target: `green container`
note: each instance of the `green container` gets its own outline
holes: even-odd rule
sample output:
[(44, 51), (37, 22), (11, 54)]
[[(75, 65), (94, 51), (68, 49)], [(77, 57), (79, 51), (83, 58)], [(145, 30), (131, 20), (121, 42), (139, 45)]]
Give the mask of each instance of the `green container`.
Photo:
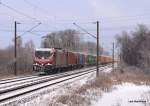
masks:
[(96, 64), (96, 56), (88, 55), (87, 58), (87, 63), (88, 65), (92, 65)]

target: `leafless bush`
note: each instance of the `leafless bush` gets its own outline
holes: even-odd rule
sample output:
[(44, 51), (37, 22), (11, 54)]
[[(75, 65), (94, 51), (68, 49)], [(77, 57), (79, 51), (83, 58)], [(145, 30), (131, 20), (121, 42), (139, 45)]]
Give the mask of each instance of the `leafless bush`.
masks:
[(90, 101), (86, 98), (81, 96), (81, 95), (72, 94), (70, 95), (64, 95), (59, 98), (58, 98), (56, 102), (58, 103), (67, 104), (71, 106), (82, 106), (84, 102), (85, 103), (86, 101), (86, 103)]
[(89, 86), (86, 84), (82, 86), (73, 92), (75, 92), (75, 94), (85, 94), (87, 90), (88, 88), (89, 90)]
[(118, 36), (117, 39), (118, 45), (120, 48), (121, 54), (120, 52), (121, 61), (122, 63), (122, 61), (128, 65), (133, 66), (139, 67), (143, 69), (144, 72), (149, 73), (150, 73), (150, 68), (149, 70), (150, 62), (150, 45), (149, 47), (150, 43), (150, 31), (147, 27), (143, 25), (139, 25), (137, 28), (137, 30), (130, 32), (132, 33), (124, 32), (120, 35), (122, 36)]
[(93, 81), (92, 81), (90, 86), (94, 88), (99, 88), (105, 91), (108, 91), (110, 87), (111, 87), (113, 83), (111, 78), (106, 74), (101, 73), (98, 78), (97, 76), (96, 79)]
[(60, 104), (72, 106), (87, 106), (91, 105), (91, 100), (96, 100), (100, 95), (101, 97), (101, 91), (104, 90), (102, 91), (107, 91), (111, 88), (112, 82), (110, 78), (106, 75), (100, 75), (99, 77), (94, 80), (90, 81), (87, 82), (87, 83), (80, 87), (75, 88), (77, 89), (70, 90), (73, 91), (65, 94), (63, 94), (59, 96), (54, 97), (52, 101), (51, 101), (49, 106), (60, 106)]
[[(130, 82), (137, 84), (148, 84), (149, 86), (150, 82), (150, 74), (146, 74), (140, 69), (136, 67), (126, 67), (122, 69), (111, 73), (110, 76), (111, 77), (113, 77), (111, 78), (117, 82), (115, 83)], [(121, 70), (124, 70), (124, 73), (121, 73)]]
[[(20, 44), (22, 43), (18, 43), (21, 45), (17, 46), (17, 57), (16, 61), (17, 65), (17, 74), (20, 75), (28, 74), (32, 72), (33, 55), (34, 46), (32, 41), (30, 41), (26, 43), (24, 47)], [(1, 50), (0, 51), (0, 76), (7, 75), (7, 76), (13, 74), (14, 74), (14, 61), (15, 63), (14, 54), (14, 48), (13, 46), (9, 46), (8, 48)]]
[(0, 50), (0, 74), (6, 74), (4, 75), (11, 73), (9, 74), (13, 73), (13, 64), (14, 60), (13, 62), (13, 56), (11, 54), (11, 49), (10, 48), (6, 49)]

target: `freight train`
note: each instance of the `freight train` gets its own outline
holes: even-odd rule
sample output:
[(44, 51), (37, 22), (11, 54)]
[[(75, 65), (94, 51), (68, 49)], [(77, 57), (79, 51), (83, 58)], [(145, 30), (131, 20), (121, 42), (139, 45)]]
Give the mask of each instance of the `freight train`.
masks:
[[(54, 73), (63, 72), (69, 70), (71, 70), (84, 67), (85, 66), (89, 66), (96, 65), (96, 55), (94, 55), (78, 52), (74, 52), (66, 50), (64, 50), (60, 48), (38, 48), (40, 49), (35, 49), (35, 53), (33, 65), (33, 71), (37, 72), (41, 74), (50, 74)], [(112, 60), (110, 56), (99, 56), (98, 59), (101, 64), (105, 64), (111, 62), (112, 62)]]

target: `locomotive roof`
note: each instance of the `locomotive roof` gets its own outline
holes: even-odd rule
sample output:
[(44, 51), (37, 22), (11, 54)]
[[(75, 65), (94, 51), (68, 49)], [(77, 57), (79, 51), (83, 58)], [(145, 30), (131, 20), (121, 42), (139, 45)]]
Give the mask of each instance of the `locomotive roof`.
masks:
[(50, 51), (54, 48), (36, 48), (35, 51)]

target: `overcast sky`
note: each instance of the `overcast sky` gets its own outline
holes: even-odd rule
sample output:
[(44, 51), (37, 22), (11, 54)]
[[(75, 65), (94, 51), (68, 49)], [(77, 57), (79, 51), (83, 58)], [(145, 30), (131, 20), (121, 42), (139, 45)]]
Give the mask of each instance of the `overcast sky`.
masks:
[[(29, 29), (38, 24), (37, 20), (41, 22), (42, 24), (33, 30), (34, 35), (30, 33), (26, 33), (23, 37), (23, 43), (31, 39), (35, 42), (37, 48), (40, 44), (41, 37), (45, 35), (49, 32), (67, 29), (69, 28), (81, 31), (77, 27), (72, 24), (74, 22), (81, 26), (91, 33), (96, 35), (96, 25), (91, 22), (100, 21), (100, 38), (101, 45), (110, 51), (112, 46), (111, 46), (116, 34), (121, 33), (122, 30), (126, 30), (129, 31), (134, 29), (137, 24), (143, 24), (150, 25), (150, 0), (0, 0), (2, 4), (0, 4), (0, 37), (1, 35), (0, 42), (0, 48), (4, 48), (13, 43), (12, 39), (14, 35), (14, 21), (16, 20), (22, 24), (17, 25), (18, 29), (18, 35), (21, 35), (25, 31)], [(85, 40), (95, 40), (87, 35), (83, 35)]]

